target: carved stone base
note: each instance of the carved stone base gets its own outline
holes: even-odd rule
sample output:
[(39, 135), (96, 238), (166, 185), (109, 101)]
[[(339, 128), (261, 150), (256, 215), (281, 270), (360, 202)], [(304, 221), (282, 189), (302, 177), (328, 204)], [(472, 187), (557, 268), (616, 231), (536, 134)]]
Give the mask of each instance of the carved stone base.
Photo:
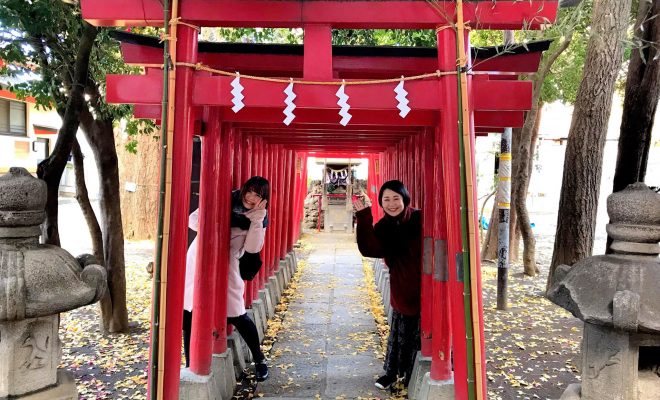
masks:
[(419, 400), (454, 400), (455, 396), (454, 384), (453, 380), (441, 381), (435, 381), (430, 378), (430, 373), (426, 373), (423, 378), (418, 397)]
[(15, 399), (26, 400), (78, 400), (78, 395), (77, 388), (73, 376), (70, 372), (63, 370), (59, 370), (57, 373), (57, 382), (56, 386), (34, 393), (18, 397)]
[(421, 387), (422, 382), (424, 377), (427, 372), (430, 372), (431, 364), (431, 357), (422, 357), (421, 352), (417, 352), (417, 355), (415, 359), (415, 362), (408, 387), (408, 397), (413, 400), (419, 399), (418, 398)]
[(230, 349), (221, 355), (214, 355), (212, 360), (211, 373), (203, 376), (195, 374), (187, 368), (181, 369), (180, 382), (179, 399), (186, 400), (227, 400), (232, 398), (236, 383), (234, 372), (232, 351)]
[(272, 297), (269, 289), (267, 285), (264, 289), (259, 290), (259, 297), (261, 301), (265, 304), (266, 310), (266, 314), (268, 319), (272, 319), (274, 315), (274, 305), (272, 302)]
[(581, 397), (586, 400), (637, 399), (638, 346), (631, 342), (629, 333), (615, 331), (614, 330), (585, 322), (582, 343), (582, 374)]
[(259, 308), (257, 307), (258, 308), (253, 308), (247, 309), (247, 313), (249, 318), (253, 321), (256, 327), (258, 335), (259, 341), (259, 342), (263, 341), (264, 336), (263, 325), (261, 318), (262, 318)]
[(237, 380), (242, 376), (243, 372), (247, 366), (246, 359), (246, 355), (243, 347), (242, 340), (237, 332), (233, 332), (227, 339), (228, 344), (228, 348), (232, 353), (234, 368), (235, 376)]
[(569, 385), (560, 398), (560, 400), (581, 400), (581, 384), (577, 383), (574, 383)]
[(60, 344), (58, 334), (58, 315), (28, 319), (19, 321), (5, 322), (0, 322), (0, 359), (4, 360), (0, 364), (0, 398), (12, 396), (17, 396), (38, 391), (44, 388), (51, 387), (57, 384), (57, 368), (60, 361)]

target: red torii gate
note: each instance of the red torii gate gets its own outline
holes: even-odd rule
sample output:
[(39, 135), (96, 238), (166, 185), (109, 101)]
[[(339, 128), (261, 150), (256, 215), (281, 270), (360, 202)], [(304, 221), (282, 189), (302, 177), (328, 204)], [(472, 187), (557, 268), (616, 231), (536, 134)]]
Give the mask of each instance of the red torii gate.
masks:
[[(461, 199), (457, 85), (457, 58), (457, 29), (443, 29), (455, 23), (456, 1), (438, 1), (436, 10), (425, 1), (179, 0), (175, 60), (177, 93), (172, 162), (171, 237), (166, 246), (168, 259), (164, 344), (168, 350), (159, 361), (163, 372), (161, 394), (168, 399), (178, 398), (182, 310), (191, 163), (191, 136), (202, 135), (201, 223), (196, 288), (191, 370), (200, 375), (209, 375), (212, 355), (226, 353), (226, 280), (228, 245), (224, 232), (228, 232), (229, 200), (225, 193), (251, 175), (259, 174), (272, 180), (271, 223), (264, 252), (264, 269), (247, 288), (246, 302), (249, 306), (266, 284), (299, 235), (306, 184), (306, 160), (310, 151), (322, 155), (336, 154), (369, 159), (369, 187), (378, 186), (388, 179), (400, 178), (411, 187), (413, 205), (424, 209), (424, 254), (422, 300), (422, 355), (432, 358), (431, 379), (438, 381), (454, 380), (456, 399), (466, 399), (485, 391), (485, 365), (482, 314), (472, 315), (471, 301), (481, 310), (480, 269), (474, 268), (473, 285), (464, 285), (463, 250), (460, 209)], [(464, 56), (483, 61), (475, 65), (468, 82), (469, 114), (464, 117), (474, 133), (499, 131), (505, 127), (520, 127), (531, 104), (531, 82), (517, 81), (517, 74), (535, 72), (545, 43), (493, 58), (468, 51)], [(329, 82), (354, 79), (377, 79), (442, 71), (437, 77), (405, 82), (412, 110), (405, 119), (398, 117), (391, 84), (347, 86), (352, 117), (348, 127), (339, 126), (335, 93), (337, 85), (296, 85), (296, 118), (288, 128), (282, 124), (286, 83), (243, 79), (245, 109), (232, 113), (231, 77), (214, 74), (214, 70), (239, 71), (244, 74)], [(162, 47), (153, 39), (118, 33), (126, 62), (146, 66), (144, 75), (108, 75), (107, 101), (134, 104), (136, 117), (160, 119), (163, 86)], [(468, 27), (482, 29), (537, 29), (556, 18), (557, 0), (504, 1), (468, 1), (463, 8)], [(437, 29), (438, 50), (332, 47), (331, 28), (364, 28)], [(83, 17), (98, 26), (162, 26), (164, 21), (160, 0), (82, 0)], [(198, 43), (196, 26), (251, 27), (302, 27), (306, 35), (303, 46)], [(475, 193), (467, 193), (468, 201), (475, 202)], [(476, 393), (467, 390), (477, 382)]]

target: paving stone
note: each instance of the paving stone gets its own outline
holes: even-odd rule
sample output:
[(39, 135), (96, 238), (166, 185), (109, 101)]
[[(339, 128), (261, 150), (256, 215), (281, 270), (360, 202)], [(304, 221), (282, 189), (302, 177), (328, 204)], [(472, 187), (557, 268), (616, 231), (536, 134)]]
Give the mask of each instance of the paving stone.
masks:
[(382, 363), (375, 359), (375, 357), (366, 355), (349, 356), (343, 355), (328, 356), (328, 362), (326, 380), (326, 388), (324, 394), (329, 397), (339, 396), (354, 397), (359, 393), (366, 396), (370, 393), (374, 393), (378, 391), (374, 384), (376, 378), (382, 371)]
[(322, 233), (312, 236), (312, 252), (306, 259), (306, 267), (291, 298), (281, 329), (271, 351), (271, 377), (266, 382), (259, 384), (257, 395), (263, 395), (262, 399), (314, 399), (317, 395), (324, 399), (334, 399), (342, 394), (347, 398), (370, 398), (383, 396), (374, 386), (375, 377), (382, 373), (382, 360), (378, 360), (374, 352), (379, 343), (375, 322), (370, 310), (370, 303), (366, 292), (361, 257), (358, 252), (353, 233)]

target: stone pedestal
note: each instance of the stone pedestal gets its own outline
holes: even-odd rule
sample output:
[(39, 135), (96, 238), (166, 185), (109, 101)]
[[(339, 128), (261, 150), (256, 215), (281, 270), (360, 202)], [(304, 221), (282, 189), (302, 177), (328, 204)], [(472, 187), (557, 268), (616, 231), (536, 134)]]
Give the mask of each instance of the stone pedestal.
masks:
[(46, 317), (34, 318), (17, 321), (0, 323), (0, 354), (7, 355), (0, 364), (0, 398), (23, 395), (53, 385), (57, 384), (57, 369), (60, 358), (60, 345), (58, 335), (58, 315), (52, 315)]
[(234, 371), (232, 351), (228, 349), (225, 353), (213, 356), (210, 375), (196, 375), (187, 368), (181, 370), (180, 380), (179, 399), (184, 400), (228, 400), (232, 398), (236, 383)]
[(242, 341), (240, 337), (237, 332), (233, 332), (227, 339), (227, 347), (232, 353), (235, 376), (237, 380), (242, 376), (243, 372), (247, 366), (246, 359), (246, 355), (244, 351)]
[(285, 278), (285, 274), (283, 268), (281, 268), (276, 271), (275, 276), (276, 279), (278, 284), (278, 287), (280, 295), (280, 299), (283, 294), (285, 289), (287, 286)]
[(0, 176), (0, 398), (33, 398), (64, 399), (77, 397), (76, 389), (69, 376), (57, 370), (61, 357), (58, 330), (59, 313), (93, 303), (102, 298), (107, 288), (106, 270), (89, 255), (75, 257), (59, 247), (39, 244), (40, 226), (44, 219), (44, 209), (46, 201), (46, 183), (35, 178), (24, 168), (11, 168), (8, 174)]
[(283, 289), (285, 289), (289, 285), (291, 274), (290, 276), (290, 272), (288, 268), (288, 263), (284, 260), (280, 260), (279, 263), (279, 271), (282, 271), (284, 280), (283, 281)]
[(271, 297), (271, 304), (272, 304), (274, 308), (279, 302), (281, 296), (279, 290), (279, 286), (277, 282), (277, 278), (275, 276), (271, 276), (270, 278), (269, 276), (268, 282), (266, 286), (268, 289), (269, 293)]
[(274, 315), (274, 305), (272, 302), (272, 297), (269, 291), (270, 291), (268, 286), (265, 287), (267, 288), (259, 290), (259, 297), (265, 306), (266, 310), (266, 315), (268, 319), (272, 319)]
[(587, 399), (637, 399), (637, 392), (638, 348), (630, 343), (629, 333), (625, 332), (615, 332), (608, 328), (595, 325), (585, 322), (581, 349), (582, 355), (582, 375), (589, 379), (583, 379), (581, 391), (582, 396)]
[(249, 317), (255, 324), (260, 342), (263, 341), (264, 333), (263, 328), (263, 324), (261, 320), (261, 316), (258, 310), (258, 308), (250, 308), (252, 309), (247, 309), (247, 313)]
[(417, 352), (413, 369), (408, 387), (408, 397), (413, 400), (419, 399), (418, 398), (424, 376), (430, 371), (431, 365), (431, 357), (423, 357), (421, 352)]
[(580, 400), (581, 398), (581, 384), (577, 383), (574, 383), (569, 385), (560, 398), (560, 400)]
[(454, 384), (453, 380), (441, 381), (435, 381), (430, 378), (430, 373), (426, 373), (423, 378), (419, 392), (418, 399), (423, 400), (453, 400), (455, 396)]
[(73, 376), (69, 371), (59, 370), (57, 373), (57, 381), (56, 386), (30, 394), (18, 397), (21, 400), (78, 400), (78, 394), (76, 385)]
[(252, 301), (252, 308), (255, 314), (255, 323), (260, 323), (262, 332), (265, 334), (267, 327), (267, 319), (268, 319), (264, 302), (260, 298)]
[(608, 197), (607, 206), (610, 222), (606, 227), (607, 233), (613, 241), (610, 254), (588, 257), (571, 266), (559, 265), (547, 295), (550, 300), (569, 311), (585, 323), (581, 350), (581, 387), (579, 393), (567, 390), (563, 398), (589, 400), (656, 400), (660, 391), (660, 377), (657, 372), (660, 358), (660, 262), (660, 194), (651, 190), (642, 183), (636, 183)]

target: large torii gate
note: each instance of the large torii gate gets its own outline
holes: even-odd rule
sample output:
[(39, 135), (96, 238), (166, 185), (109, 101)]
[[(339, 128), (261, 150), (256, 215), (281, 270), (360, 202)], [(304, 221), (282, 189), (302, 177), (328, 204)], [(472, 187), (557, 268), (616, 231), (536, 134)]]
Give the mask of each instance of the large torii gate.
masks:
[[(158, 369), (150, 391), (169, 400), (179, 396), (180, 351), (188, 208), (190, 196), (191, 144), (193, 135), (202, 135), (201, 224), (195, 299), (191, 371), (200, 376), (228, 373), (212, 369), (212, 355), (227, 354), (226, 324), (227, 242), (229, 207), (227, 192), (254, 173), (272, 180), (271, 223), (263, 256), (266, 268), (247, 286), (246, 305), (257, 299), (298, 237), (306, 185), (306, 157), (336, 155), (369, 158), (369, 187), (377, 187), (386, 180), (399, 178), (412, 188), (413, 205), (423, 208), (424, 260), (422, 298), (422, 356), (432, 359), (429, 378), (441, 388), (450, 381), (455, 399), (486, 398), (482, 308), (477, 236), (472, 238), (470, 252), (465, 234), (468, 222), (474, 226), (476, 214), (461, 213), (460, 204), (474, 211), (474, 172), (461, 175), (461, 144), (471, 147), (476, 134), (501, 131), (505, 127), (520, 127), (531, 102), (531, 82), (518, 80), (518, 74), (535, 72), (547, 42), (509, 49), (466, 49), (462, 55), (457, 49), (463, 26), (456, 13), (462, 10), (466, 28), (478, 29), (538, 29), (556, 18), (557, 0), (468, 1), (458, 10), (456, 1), (179, 0), (171, 13), (178, 18), (167, 21), (175, 28), (176, 56), (172, 61), (176, 91), (171, 167), (170, 231), (164, 252), (166, 288), (161, 292), (164, 306), (159, 318), (160, 352), (151, 352)], [(163, 88), (163, 47), (157, 39), (118, 33), (125, 61), (146, 67), (143, 75), (108, 75), (106, 96), (109, 102), (134, 104), (136, 117), (160, 120)], [(84, 19), (98, 26), (164, 26), (163, 4), (158, 0), (81, 0)], [(437, 49), (331, 46), (332, 28), (437, 29)], [(200, 27), (279, 27), (304, 29), (304, 45), (223, 44), (197, 42)], [(350, 86), (351, 80), (376, 80), (429, 74), (404, 83), (411, 111), (402, 119), (393, 92), (396, 81)], [(283, 124), (284, 92), (290, 78), (296, 79), (295, 119), (289, 126)], [(458, 59), (468, 59), (467, 114), (461, 116), (459, 89)], [(352, 117), (347, 126), (341, 126), (336, 92), (343, 79)], [(234, 78), (221, 71), (241, 72), (245, 108), (235, 113)], [(471, 128), (467, 143), (460, 142), (459, 118)], [(248, 76), (284, 78), (280, 81), (252, 79)], [(473, 166), (473, 153), (462, 161)], [(472, 259), (469, 268), (463, 259)]]

